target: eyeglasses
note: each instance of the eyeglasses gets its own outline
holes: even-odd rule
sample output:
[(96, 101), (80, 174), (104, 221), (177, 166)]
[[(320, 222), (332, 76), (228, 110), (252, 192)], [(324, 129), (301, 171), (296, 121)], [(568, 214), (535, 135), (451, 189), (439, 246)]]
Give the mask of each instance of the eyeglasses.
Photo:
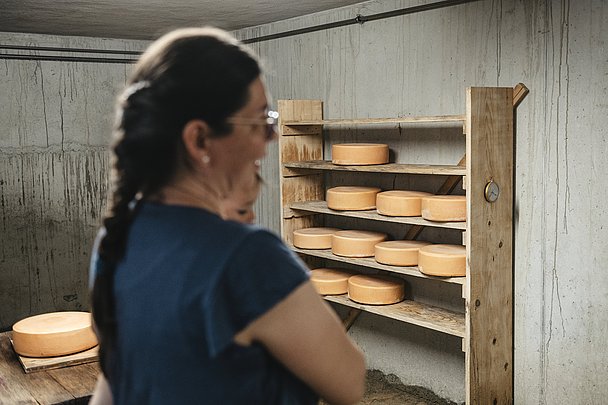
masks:
[(267, 118), (257, 118), (235, 117), (228, 118), (226, 122), (236, 125), (265, 125), (266, 132), (265, 134), (267, 140), (271, 140), (278, 131), (278, 123), (279, 113), (272, 110), (267, 110)]

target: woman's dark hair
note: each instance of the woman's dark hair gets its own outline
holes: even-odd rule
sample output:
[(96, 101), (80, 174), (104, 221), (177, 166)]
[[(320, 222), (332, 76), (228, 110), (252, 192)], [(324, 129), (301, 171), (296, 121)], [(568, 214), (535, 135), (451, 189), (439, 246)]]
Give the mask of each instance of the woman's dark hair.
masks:
[(245, 105), (249, 96), (248, 87), (261, 73), (257, 58), (226, 32), (211, 28), (192, 28), (176, 30), (164, 36), (151, 45), (138, 61), (117, 106), (115, 129), (116, 139), (113, 148), (113, 167), (112, 192), (107, 213), (103, 220), (105, 231), (98, 248), (99, 264), (92, 295), (93, 314), (100, 346), (100, 365), (106, 377), (111, 380), (111, 354), (115, 348), (117, 330), (113, 289), (115, 268), (124, 256), (129, 228), (142, 199), (155, 194), (172, 179), (179, 167), (189, 167), (181, 135), (185, 124), (193, 119), (201, 119), (209, 125), (214, 136), (225, 136), (232, 130), (226, 119)]

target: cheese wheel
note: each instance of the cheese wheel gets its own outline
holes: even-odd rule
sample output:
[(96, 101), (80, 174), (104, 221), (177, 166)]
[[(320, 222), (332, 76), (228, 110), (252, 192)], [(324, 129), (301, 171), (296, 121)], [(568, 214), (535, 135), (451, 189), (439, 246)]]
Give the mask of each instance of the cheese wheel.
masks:
[(419, 270), (424, 274), (436, 276), (453, 277), (466, 276), (466, 250), (465, 246), (459, 245), (437, 244), (435, 245), (430, 245), (420, 248), (419, 252), (418, 263)]
[(87, 312), (73, 312), (68, 311), (48, 313), (29, 317), (14, 324), (12, 338), (15, 351), (22, 356), (33, 357), (50, 357), (70, 354), (89, 349), (97, 345), (97, 340), (92, 328), (91, 314)]
[(297, 230), (293, 232), (293, 243), (295, 247), (306, 249), (327, 249), (331, 248), (331, 243), (332, 241), (331, 236), (336, 232), (340, 230), (336, 228), (316, 227), (309, 228), (305, 228)]
[(338, 295), (347, 293), (348, 285), (348, 279), (354, 274), (345, 270), (330, 268), (318, 268), (311, 270), (310, 279), (317, 292), (322, 295)]
[(404, 281), (398, 278), (379, 275), (353, 275), (348, 280), (348, 297), (352, 300), (363, 304), (380, 305), (393, 304), (402, 301), (405, 295), (404, 286)]
[(421, 198), (427, 196), (431, 196), (430, 193), (416, 191), (396, 190), (391, 190), (378, 193), (376, 197), (376, 207), (379, 214), (390, 216), (421, 216)]
[(332, 145), (332, 163), (339, 165), (365, 165), (384, 164), (389, 162), (389, 150), (388, 145), (384, 144), (366, 143), (345, 143), (343, 144), (336, 144)]
[(424, 197), (422, 198), (421, 207), (421, 214), (423, 218), (432, 221), (466, 221), (466, 196), (442, 195), (434, 195), (436, 196)]
[(421, 247), (430, 245), (430, 242), (405, 240), (400, 240), (398, 241), (387, 241), (376, 244), (375, 249), (375, 260), (380, 263), (389, 265), (400, 266), (416, 266), (418, 263), (418, 252)]
[(385, 240), (387, 236), (386, 234), (377, 232), (353, 230), (345, 230), (336, 232), (332, 236), (332, 253), (339, 256), (352, 257), (370, 257), (374, 256), (374, 247), (376, 244)]
[(326, 198), (328, 208), (336, 210), (365, 210), (374, 209), (376, 206), (376, 195), (381, 191), (379, 188), (371, 187), (349, 186), (340, 186), (327, 189)]

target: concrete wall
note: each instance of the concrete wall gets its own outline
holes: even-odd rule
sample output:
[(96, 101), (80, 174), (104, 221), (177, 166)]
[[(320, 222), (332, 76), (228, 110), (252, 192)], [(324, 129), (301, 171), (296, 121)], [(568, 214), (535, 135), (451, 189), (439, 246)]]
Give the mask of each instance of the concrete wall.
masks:
[[(523, 81), (532, 91), (517, 111), (515, 330), (515, 404), (602, 403), (608, 394), (608, 353), (602, 347), (608, 327), (608, 275), (604, 270), (608, 255), (608, 212), (601, 200), (608, 185), (607, 140), (608, 112), (607, 3), (601, 0), (499, 0), (485, 1), (254, 44), (267, 66), (269, 87), (275, 98), (322, 98), (326, 118), (463, 113), (465, 86), (511, 86)], [(50, 310), (87, 308), (86, 271), (91, 242), (106, 200), (108, 163), (107, 154), (115, 93), (123, 85), (129, 65), (94, 64), (1, 60), (0, 65), (0, 213), (0, 328), (4, 329), (23, 316)], [(422, 385), (456, 402), (464, 400), (464, 364), (459, 339), (364, 313), (350, 331), (368, 356), (368, 367), (395, 374), (406, 384)], [(383, 132), (330, 133), (331, 140), (387, 138), (401, 161), (455, 163), (464, 151), (451, 131), (394, 129)], [(240, 31), (241, 38), (267, 34), (415, 5), (418, 1), (378, 1)], [(0, 43), (123, 49), (143, 49), (143, 42), (23, 35), (0, 33)], [(267, 183), (257, 206), (260, 223), (279, 230), (277, 150), (273, 144), (262, 170)], [(415, 281), (414, 290), (426, 299), (432, 299), (437, 286)], [(450, 306), (459, 304), (452, 291), (439, 291), (439, 300)], [(402, 147), (398, 136), (405, 137), (411, 148)]]
[[(0, 270), (0, 330), (9, 329), (17, 319), (47, 311), (89, 309), (89, 301), (87, 285), (89, 257), (93, 239), (105, 207), (109, 166), (108, 146), (111, 141), (114, 101), (118, 90), (124, 85), (130, 64), (114, 64), (0, 59)], [(125, 41), (0, 33), (0, 44), (103, 49), (142, 49), (144, 45), (135, 41)], [(36, 52), (44, 54), (75, 56), (69, 53)]]
[[(274, 98), (302, 98), (323, 99), (325, 118), (463, 113), (465, 86), (512, 86), (523, 81), (532, 91), (517, 111), (515, 287), (515, 404), (603, 404), (608, 393), (608, 352), (602, 348), (608, 329), (608, 211), (604, 203), (608, 169), (608, 43), (608, 2), (597, 0), (568, 1), (562, 0), (488, 0), (368, 23), (263, 42), (254, 46), (267, 62), (268, 82)], [(367, 353), (369, 366), (396, 374), (404, 383), (423, 385), (450, 399), (463, 400), (464, 379), (459, 344), (448, 337), (367, 314), (359, 318), (350, 332)], [(356, 6), (239, 31), (242, 38), (279, 32), (414, 5), (419, 1), (369, 1)], [(456, 162), (463, 152), (457, 147), (444, 149), (433, 135), (430, 142), (413, 130), (402, 130), (410, 148), (396, 147), (391, 134), (387, 139), (403, 161)], [(259, 204), (263, 223), (277, 230), (278, 172), (271, 172), (267, 193)], [(374, 139), (374, 134), (360, 130), (359, 139)], [(349, 139), (346, 134), (332, 139)]]

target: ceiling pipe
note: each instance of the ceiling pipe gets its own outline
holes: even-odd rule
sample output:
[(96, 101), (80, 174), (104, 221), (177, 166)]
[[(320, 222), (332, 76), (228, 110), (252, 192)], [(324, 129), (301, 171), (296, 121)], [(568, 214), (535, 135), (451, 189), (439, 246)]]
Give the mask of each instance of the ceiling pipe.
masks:
[[(240, 41), (246, 44), (256, 43), (335, 28), (357, 24), (361, 25), (368, 22), (443, 8), (462, 4), (475, 2), (481, 0), (446, 0), (369, 15), (358, 14), (354, 18), (292, 30), (266, 35), (243, 39)], [(137, 62), (137, 59), (101, 57), (71, 56), (40, 54), (32, 55), (5, 53), (0, 53), (0, 59), (21, 60), (32, 60), (66, 62), (113, 63), (131, 64)], [(33, 46), (6, 45), (0, 45), (0, 50), (24, 50), (31, 51), (106, 54), (133, 56), (140, 56), (142, 51), (111, 50), (76, 48), (68, 48)]]
[(319, 31), (340, 27), (356, 24), (362, 25), (364, 23), (388, 18), (438, 9), (457, 5), (479, 1), (481, 0), (445, 0), (416, 6), (408, 7), (387, 12), (373, 14), (366, 16), (358, 13), (354, 19), (349, 19), (292, 30), (278, 33), (243, 39), (240, 41), (246, 44), (254, 43), (277, 39)]

